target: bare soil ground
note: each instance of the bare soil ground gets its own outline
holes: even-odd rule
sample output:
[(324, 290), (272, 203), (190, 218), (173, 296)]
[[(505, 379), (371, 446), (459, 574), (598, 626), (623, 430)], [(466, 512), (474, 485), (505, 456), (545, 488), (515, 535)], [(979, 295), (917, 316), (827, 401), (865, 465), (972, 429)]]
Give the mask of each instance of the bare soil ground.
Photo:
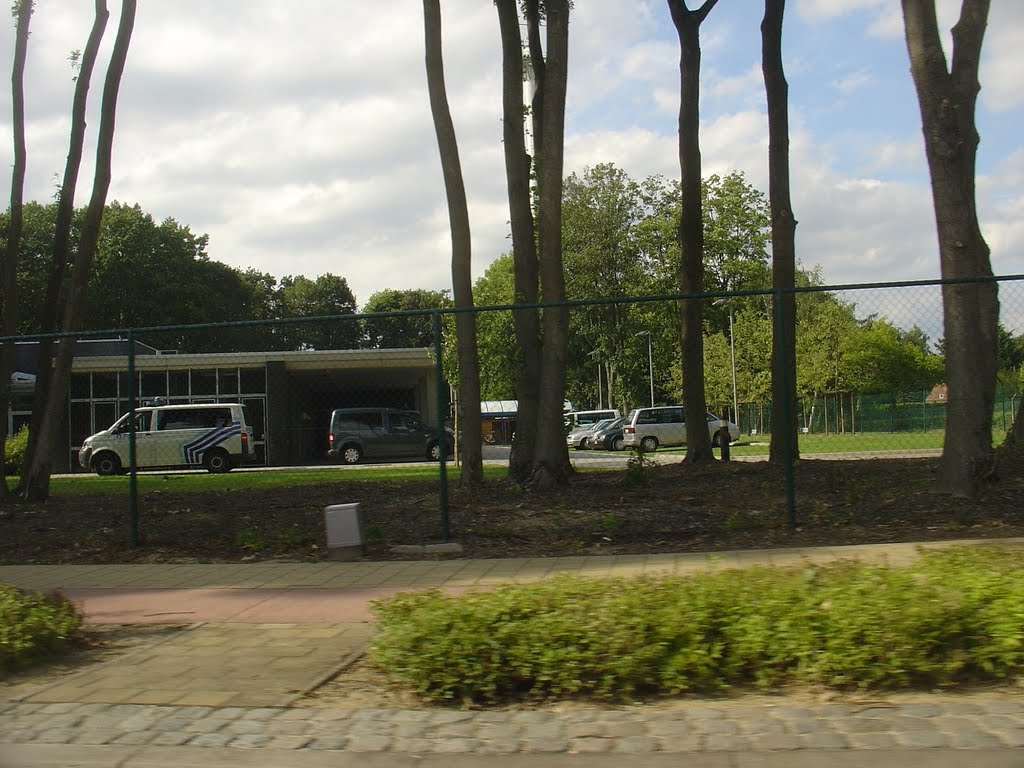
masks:
[[(506, 482), (489, 482), (481, 491), (450, 487), (449, 530), (469, 558), (677, 552), (1024, 536), (1024, 451), (1001, 454), (998, 476), (974, 499), (953, 498), (932, 492), (938, 459), (803, 460), (795, 469), (796, 526), (789, 526), (783, 472), (761, 461), (646, 467), (638, 479), (625, 470), (577, 473), (566, 490), (533, 493)], [(139, 547), (128, 546), (128, 504), (126, 496), (56, 496), (41, 504), (11, 503), (0, 506), (0, 563), (234, 562), (271, 559), (314, 561), (326, 557), (323, 508), (333, 503), (360, 502), (368, 560), (411, 558), (391, 552), (393, 545), (435, 543), (443, 540), (437, 482), (351, 482), (326, 473), (323, 485), (191, 494), (152, 492), (139, 498)]]

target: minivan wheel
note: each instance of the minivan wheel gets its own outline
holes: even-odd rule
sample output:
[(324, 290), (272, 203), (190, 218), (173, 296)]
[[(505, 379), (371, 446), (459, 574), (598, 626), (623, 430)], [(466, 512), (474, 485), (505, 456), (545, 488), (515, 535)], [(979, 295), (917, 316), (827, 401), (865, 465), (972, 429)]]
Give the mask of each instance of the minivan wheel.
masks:
[(653, 452), (657, 450), (658, 446), (658, 441), (655, 437), (649, 436), (643, 438), (641, 442), (641, 449), (645, 452)]
[(122, 470), (122, 465), (117, 455), (111, 452), (103, 452), (94, 457), (92, 464), (94, 471), (101, 476), (111, 476), (120, 474)]
[(341, 455), (342, 461), (346, 464), (350, 465), (357, 464), (362, 459), (363, 453), (360, 447), (356, 445), (347, 445), (342, 450)]
[(205, 452), (203, 458), (203, 464), (209, 473), (224, 473), (229, 471), (232, 467), (230, 458), (226, 452), (220, 449), (213, 449)]

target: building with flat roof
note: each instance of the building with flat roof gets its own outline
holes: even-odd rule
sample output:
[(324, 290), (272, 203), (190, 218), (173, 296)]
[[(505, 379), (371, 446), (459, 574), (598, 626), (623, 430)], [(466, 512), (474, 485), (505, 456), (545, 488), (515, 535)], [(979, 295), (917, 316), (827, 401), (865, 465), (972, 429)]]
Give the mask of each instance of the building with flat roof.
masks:
[[(435, 362), (428, 348), (372, 349), (182, 354), (158, 350), (136, 342), (133, 364), (136, 404), (159, 398), (167, 403), (240, 402), (246, 406), (255, 431), (255, 448), (261, 464), (272, 466), (291, 466), (325, 462), (330, 413), (335, 407), (388, 406), (418, 411), (428, 424), (438, 420)], [(78, 471), (77, 452), (84, 438), (113, 424), (129, 408), (128, 341), (102, 340), (88, 344), (79, 340), (72, 369), (62, 455), (54, 457), (58, 471)], [(30, 420), (36, 351), (20, 343), (15, 375), (16, 391), (8, 419), (12, 431)]]

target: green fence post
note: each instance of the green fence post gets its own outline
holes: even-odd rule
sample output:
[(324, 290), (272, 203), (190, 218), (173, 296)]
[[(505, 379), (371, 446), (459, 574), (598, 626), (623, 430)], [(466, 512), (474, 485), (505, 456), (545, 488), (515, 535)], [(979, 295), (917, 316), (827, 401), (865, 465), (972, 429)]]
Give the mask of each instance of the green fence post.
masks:
[(450, 541), (449, 505), (447, 477), (447, 439), (444, 423), (445, 402), (444, 393), (444, 380), (442, 358), (442, 316), (440, 311), (435, 310), (431, 313), (432, 317), (435, 364), (436, 409), (436, 438), (439, 448), (439, 487), (441, 528), (443, 541)]
[[(133, 414), (129, 419), (129, 443), (128, 447), (129, 469), (129, 538), (130, 546), (134, 548), (138, 546), (138, 503), (136, 457), (136, 442), (135, 419)], [(133, 413), (136, 407), (135, 360), (134, 334), (130, 329), (127, 334), (128, 349), (127, 364), (128, 392), (128, 405), (129, 413)]]

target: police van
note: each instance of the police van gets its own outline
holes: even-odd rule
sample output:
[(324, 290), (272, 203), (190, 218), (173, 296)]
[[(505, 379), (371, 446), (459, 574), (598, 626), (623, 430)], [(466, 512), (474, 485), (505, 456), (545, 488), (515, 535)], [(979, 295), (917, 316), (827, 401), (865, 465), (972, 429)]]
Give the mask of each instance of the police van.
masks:
[(170, 468), (204, 468), (212, 473), (227, 472), (236, 466), (254, 462), (253, 432), (244, 406), (235, 402), (180, 405), (156, 405), (138, 408), (122, 417), (109, 428), (86, 438), (79, 452), (79, 465), (100, 475), (122, 474), (129, 468), (129, 448), (131, 429), (134, 424), (136, 469)]

